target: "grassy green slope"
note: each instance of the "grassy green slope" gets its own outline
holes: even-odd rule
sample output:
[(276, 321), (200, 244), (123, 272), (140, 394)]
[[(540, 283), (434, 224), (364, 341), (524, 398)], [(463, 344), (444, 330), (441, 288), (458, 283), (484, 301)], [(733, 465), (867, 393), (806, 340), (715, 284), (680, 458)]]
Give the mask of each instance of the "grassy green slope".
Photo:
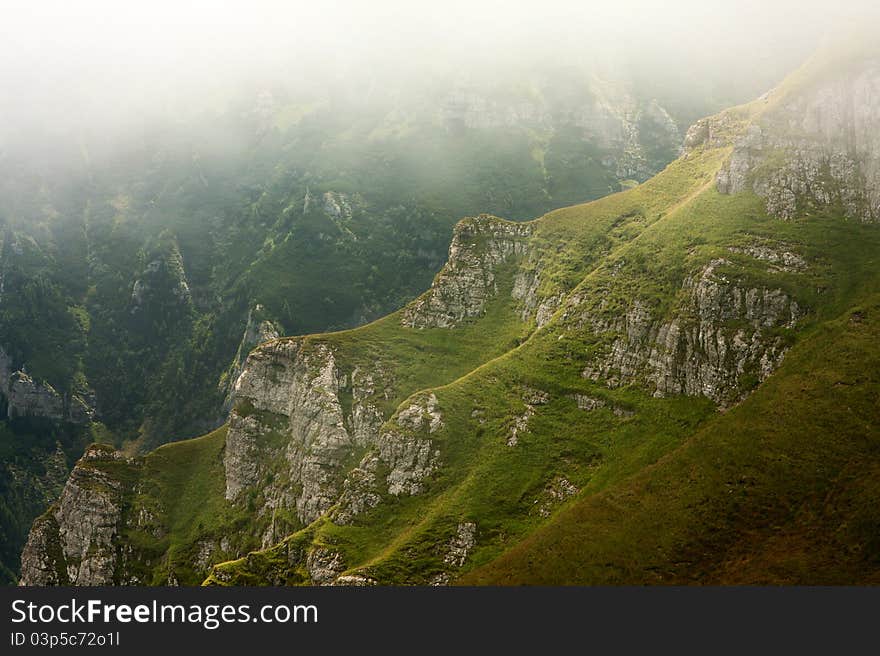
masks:
[[(708, 581), (733, 578), (695, 566), (697, 559), (690, 551), (675, 562), (678, 578), (657, 565), (690, 530), (695, 544), (702, 540), (707, 564), (750, 528), (745, 517), (754, 514), (767, 535), (787, 517), (779, 511), (803, 505), (808, 495), (828, 491), (846, 464), (877, 452), (870, 441), (876, 406), (876, 381), (849, 373), (837, 379), (833, 368), (823, 374), (816, 348), (835, 366), (844, 355), (857, 367), (859, 349), (872, 346), (868, 333), (856, 345), (837, 338), (834, 330), (878, 283), (874, 274), (880, 237), (875, 228), (845, 221), (832, 210), (790, 223), (766, 216), (762, 201), (753, 195), (721, 196), (711, 183), (726, 148), (704, 149), (676, 163), (654, 179), (657, 205), (647, 211), (625, 193), (588, 206), (638, 207), (620, 228), (623, 232), (649, 217), (633, 236), (606, 250), (601, 264), (583, 274), (573, 293), (599, 313), (620, 314), (634, 298), (643, 300), (661, 317), (683, 310), (683, 281), (715, 257), (728, 260), (722, 271), (743, 286), (783, 290), (808, 310), (804, 330), (776, 329), (793, 348), (783, 368), (741, 406), (726, 414), (717, 413), (712, 403), (700, 397), (651, 398), (638, 384), (612, 390), (581, 377), (584, 356), (608, 347), (604, 336), (573, 329), (561, 309), (552, 323), (517, 347), (445, 386), (434, 387), (447, 426), (434, 438), (444, 463), (422, 496), (388, 499), (350, 527), (321, 520), (275, 547), (217, 567), (210, 583), (295, 583), (308, 579), (301, 565), (290, 566), (292, 551), (317, 543), (342, 554), (350, 572), (392, 583), (429, 583), (449, 572), (442, 547), (455, 541), (456, 527), (473, 522), (478, 540), (463, 568), (463, 581), (514, 583)], [(838, 541), (854, 551), (867, 543), (876, 518), (867, 504), (871, 485), (852, 472), (860, 484), (841, 490), (843, 513), (861, 528), (843, 529)], [(768, 268), (765, 263), (728, 249), (757, 240), (788, 244), (803, 256), (809, 268), (799, 273)], [(567, 249), (578, 229), (575, 208), (555, 214), (539, 234), (558, 245), (554, 274), (570, 282), (566, 267), (580, 246)], [(776, 580), (768, 570), (754, 570), (755, 581), (849, 581), (860, 565), (852, 563), (818, 573), (802, 569)], [(515, 449), (507, 445), (511, 429), (525, 408), (530, 389), (547, 393), (550, 401), (537, 405)], [(850, 378), (860, 405), (851, 409), (845, 399), (827, 395), (829, 407), (814, 402), (820, 392)], [(603, 399), (607, 407), (588, 413), (577, 408), (575, 393)], [(762, 558), (779, 558), (782, 567), (796, 568), (796, 562), (766, 545)], [(792, 375), (811, 382), (809, 394), (787, 390)], [(694, 183), (687, 192), (658, 197), (663, 189), (675, 189), (686, 178)], [(724, 429), (734, 444), (714, 447), (710, 436)], [(814, 541), (822, 535), (819, 525), (800, 518)], [(826, 436), (799, 453), (805, 435)], [(567, 501), (562, 480), (579, 489), (575, 499)], [(726, 485), (748, 490), (751, 485), (766, 486), (747, 497)], [(701, 492), (689, 483), (689, 476), (707, 481)], [(736, 420), (750, 415), (751, 434)], [(775, 422), (783, 407), (793, 421)], [(841, 441), (839, 457), (827, 442)], [(827, 448), (829, 461), (823, 470), (819, 464)], [(774, 437), (783, 441), (770, 448), (766, 443)], [(695, 511), (704, 525), (690, 522)], [(681, 453), (692, 453), (695, 460), (682, 460)], [(770, 437), (754, 439), (763, 429)], [(834, 516), (826, 509), (824, 523)]]
[[(545, 521), (543, 506), (553, 507), (554, 481), (564, 479), (587, 493), (597, 491), (653, 462), (678, 443), (715, 409), (707, 399), (652, 399), (636, 389), (609, 390), (581, 378), (576, 352), (597, 347), (575, 337), (562, 343), (553, 324), (516, 347), (447, 385), (431, 388), (440, 400), (446, 426), (435, 439), (445, 463), (422, 496), (388, 499), (351, 527), (320, 521), (277, 547), (219, 567), (214, 581), (295, 583), (305, 576), (300, 567), (287, 565), (290, 546), (312, 541), (343, 553), (352, 570), (388, 582), (425, 583), (445, 570), (436, 546), (449, 540), (460, 521), (475, 521), (482, 534), (473, 562), (485, 562)], [(642, 253), (635, 261), (644, 263), (657, 243), (668, 242), (669, 259), (676, 259), (680, 244), (669, 236), (693, 221), (693, 204), (719, 196), (709, 188), (727, 148), (704, 149), (675, 163), (645, 186), (586, 205), (558, 211), (541, 220), (535, 239), (554, 255), (544, 264), (544, 284), (571, 292), (607, 283), (612, 270), (608, 263)], [(525, 407), (523, 397), (531, 388), (549, 393), (552, 400), (541, 406), (516, 450), (506, 446), (511, 427)], [(608, 408), (590, 414), (581, 411), (571, 395), (584, 392), (608, 400)], [(605, 255), (599, 268), (578, 268), (579, 256), (597, 250)], [(608, 221), (605, 232), (590, 231), (590, 226)], [(714, 215), (691, 227), (697, 233)], [(750, 210), (759, 205), (754, 198), (744, 200)], [(743, 226), (738, 223), (729, 225), (726, 235)], [(719, 199), (741, 204), (743, 199)], [(644, 277), (637, 270), (632, 278)], [(683, 276), (683, 265), (675, 269)]]
[(791, 584), (880, 583), (880, 512), (877, 505), (880, 425), (877, 421), (880, 395), (880, 297), (875, 294), (818, 327), (789, 353), (781, 369), (742, 405), (712, 421), (658, 463), (598, 495), (583, 498), (498, 559), (462, 578), (464, 584), (601, 584), (642, 583)]
[[(845, 219), (839, 207), (815, 208), (794, 222), (768, 217), (763, 200), (752, 194), (722, 195), (715, 189), (716, 174), (730, 152), (729, 138), (805, 84), (802, 74), (770, 98), (728, 111), (713, 127), (714, 135), (645, 184), (595, 202), (553, 212), (534, 222), (529, 255), (498, 270), (498, 294), (481, 317), (453, 329), (408, 329), (396, 314), (359, 329), (296, 339), (331, 345), (341, 372), (381, 364), (393, 374), (383, 409), (392, 428), (398, 412), (429, 390), (436, 395), (444, 426), (429, 438), (441, 461), (415, 496), (383, 494), (381, 503), (342, 526), (324, 516), (275, 545), (215, 566), (207, 584), (308, 584), (307, 553), (321, 546), (345, 564), (345, 573), (396, 585), (456, 581), (484, 583), (847, 582), (876, 579), (877, 515), (872, 504), (877, 451), (876, 259), (880, 230)], [(758, 388), (759, 372), (749, 363), (722, 401), (725, 413), (704, 396), (655, 396), (644, 364), (617, 386), (590, 380), (584, 367), (610, 354), (630, 329), (614, 323), (638, 305), (655, 327), (677, 321), (682, 335), (709, 332), (733, 343), (751, 329), (745, 315), (716, 311), (708, 327), (698, 314), (692, 290), (711, 265), (714, 285), (790, 299), (799, 312), (796, 321), (761, 323), (761, 339), (790, 348), (782, 367)], [(181, 582), (194, 582), (195, 572), (185, 570), (204, 538), (247, 534), (258, 519), (222, 500), (221, 437), (212, 437), (193, 447), (208, 466), (205, 486), (182, 483), (192, 472), (172, 467), (147, 470), (144, 481), (171, 537), (158, 544), (141, 530), (150, 568), (146, 580), (161, 583), (171, 570)], [(559, 295), (566, 299), (543, 329), (522, 322), (510, 293), (516, 271), (533, 267), (540, 276), (540, 297)], [(757, 244), (797, 253), (803, 266), (773, 266), (748, 250)], [(170, 459), (197, 457), (171, 445), (160, 451)], [(600, 404), (589, 412), (581, 405), (584, 396)], [(253, 549), (254, 536), (230, 551)]]
[[(452, 329), (437, 328), (415, 329), (402, 326), (400, 311), (356, 330), (294, 338), (313, 343), (326, 343), (333, 348), (339, 369), (346, 372), (358, 367), (387, 366), (391, 386), (383, 392), (383, 410), (389, 415), (414, 392), (455, 381), (480, 365), (524, 343), (536, 326), (522, 322), (510, 292), (517, 267), (542, 266), (542, 294), (566, 293), (576, 286), (610, 252), (623, 247), (664, 216), (664, 210), (688, 198), (703, 186), (723, 157), (722, 149), (674, 165), (668, 173), (636, 189), (591, 203), (555, 211), (536, 221), (531, 244), (537, 254), (533, 260), (512, 262), (497, 273), (499, 293), (489, 302), (483, 315)], [(132, 575), (147, 583), (165, 583), (170, 573), (182, 583), (199, 582), (190, 565), (201, 541), (235, 535), (234, 549), (253, 549), (260, 543), (248, 528), (248, 508), (234, 507), (224, 500), (222, 453), (224, 434), (222, 430), (205, 437), (166, 445), (145, 457), (138, 494), (132, 503), (132, 513), (145, 509), (151, 518), (130, 528), (125, 540), (136, 546), (141, 557), (134, 560)], [(383, 548), (388, 532), (400, 530), (409, 521), (406, 509), (387, 503), (388, 525), (373, 523), (372, 535), (352, 526), (350, 539), (356, 560), (371, 557)], [(408, 502), (413, 518), (425, 512), (422, 498)], [(465, 472), (465, 466), (451, 468)], [(457, 457), (469, 458), (465, 451)]]

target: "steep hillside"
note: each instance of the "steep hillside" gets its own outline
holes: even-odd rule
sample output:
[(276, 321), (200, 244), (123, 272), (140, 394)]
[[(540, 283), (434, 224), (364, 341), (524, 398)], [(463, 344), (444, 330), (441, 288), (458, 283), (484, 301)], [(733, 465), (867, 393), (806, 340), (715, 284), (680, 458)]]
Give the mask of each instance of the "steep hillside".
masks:
[[(430, 290), (397, 313), (352, 331), (273, 340), (251, 352), (238, 379), (228, 428), (198, 440), (166, 445), (144, 458), (126, 459), (99, 449), (80, 464), (71, 479), (110, 476), (124, 464), (125, 476), (117, 486), (120, 496), (113, 503), (113, 530), (102, 548), (126, 542), (125, 552), (97, 575), (90, 565), (87, 577), (70, 574), (71, 583), (202, 581), (212, 561), (268, 545), (323, 515), (347, 491), (352, 497), (350, 514), (371, 508), (382, 494), (352, 486), (377, 477), (358, 466), (378, 444), (387, 439), (382, 465), (388, 467), (392, 491), (384, 490), (385, 498), (410, 497), (438, 468), (429, 441), (384, 430), (383, 424), (394, 415), (417, 432), (422, 411), (431, 417), (433, 400), (419, 391), (452, 382), (487, 361), (525, 342), (540, 324), (545, 324), (570, 290), (609, 253), (631, 242), (645, 227), (659, 220), (663, 209), (682, 202), (708, 182), (700, 175), (703, 165), (720, 166), (720, 151), (710, 151), (676, 165), (671, 175), (589, 205), (556, 211), (533, 223), (515, 223), (484, 215), (458, 223), (447, 263)], [(78, 544), (65, 557), (64, 571), (81, 571), (78, 554), (99, 553), (95, 544)], [(23, 555), (23, 581), (41, 580), (29, 565), (43, 548), (31, 543)], [(94, 517), (77, 517), (79, 525), (95, 524)], [(432, 430), (442, 434), (442, 418)], [(178, 521), (185, 536), (173, 530)]]
[(139, 130), (116, 128), (113, 120), (96, 132), (68, 117), (43, 137), (5, 134), (0, 139), (0, 431), (9, 436), (10, 460), (0, 464), (0, 565), (15, 574), (24, 530), (60, 489), (57, 483), (25, 504), (10, 491), (24, 475), (38, 489), (43, 460), (51, 460), (60, 440), (75, 460), (88, 442), (98, 438), (134, 454), (214, 429), (227, 419), (234, 385), (248, 352), (260, 342), (281, 335), (345, 329), (394, 312), (428, 286), (444, 259), (455, 221), (464, 214), (489, 210), (520, 220), (566, 204), (603, 196), (649, 177), (676, 156), (682, 139), (677, 122), (655, 100), (639, 96), (623, 79), (613, 85), (582, 69), (567, 72), (565, 94), (557, 93), (558, 76), (549, 72), (536, 83), (513, 89), (503, 80), (475, 88), (458, 76), (422, 83), (412, 92), (403, 81), (395, 92), (367, 99), (338, 80), (326, 80), (312, 89), (280, 84), (229, 90), (229, 103), (147, 119)]
[(880, 299), (877, 294), (817, 327), (787, 354), (781, 369), (739, 407), (711, 421), (655, 465), (604, 492), (575, 502), (543, 527), (493, 561), (461, 578), (464, 584), (691, 584), (880, 584), (880, 512), (877, 505), (878, 489), (880, 366), (876, 345), (880, 330)]
[(878, 453), (875, 338), (878, 328), (877, 215), (880, 58), (873, 52), (822, 54), (773, 92), (754, 102), (702, 120), (687, 132), (685, 153), (654, 178), (628, 191), (518, 224), (483, 215), (458, 223), (445, 265), (430, 290), (398, 312), (358, 330), (270, 340), (249, 354), (236, 383), (228, 426), (203, 438), (164, 446), (143, 458), (130, 459), (103, 447), (92, 447), (75, 469), (58, 503), (36, 521), (22, 558), (24, 584), (180, 583), (243, 584), (371, 584), (667, 582), (849, 582), (877, 580), (877, 515), (871, 500)]

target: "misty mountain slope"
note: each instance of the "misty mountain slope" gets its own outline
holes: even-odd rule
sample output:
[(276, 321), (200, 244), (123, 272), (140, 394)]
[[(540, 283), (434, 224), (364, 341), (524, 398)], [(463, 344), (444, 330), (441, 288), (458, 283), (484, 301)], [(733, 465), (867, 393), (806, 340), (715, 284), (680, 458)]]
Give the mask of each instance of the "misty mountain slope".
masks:
[[(839, 568), (825, 570), (824, 583), (869, 579), (876, 556), (871, 484), (859, 476), (876, 468), (876, 382), (873, 378), (878, 232), (871, 213), (877, 180), (877, 142), (851, 136), (876, 133), (878, 61), (873, 53), (815, 61), (766, 97), (699, 122), (689, 131), (683, 156), (650, 181), (629, 191), (517, 225), (484, 215), (458, 224), (447, 263), (430, 290), (399, 312), (358, 330), (271, 341), (250, 353), (238, 382), (228, 428), (199, 439), (167, 445), (142, 459), (128, 459), (104, 447), (92, 447), (75, 469), (57, 505), (36, 521), (22, 558), (24, 583), (196, 583), (205, 572), (213, 584), (446, 583), (459, 579), (497, 582), (706, 581), (736, 579), (738, 562), (757, 562), (752, 581), (815, 582), (803, 553), (822, 559), (821, 529), (844, 519), (823, 553), (846, 549)], [(784, 399), (790, 423), (816, 438), (800, 441), (772, 412)]]
[[(183, 582), (200, 582), (211, 559), (269, 544), (321, 514), (344, 489), (346, 468), (354, 466), (377, 438), (380, 426), (412, 392), (458, 378), (479, 364), (515, 346), (551, 315), (564, 294), (609, 251), (630, 241), (660, 216), (658, 209), (679, 202), (705, 182), (685, 172), (677, 185), (657, 179), (624, 195), (617, 194), (590, 205), (556, 211), (536, 223), (512, 223), (486, 215), (459, 222), (450, 251), (450, 262), (436, 278), (431, 290), (399, 312), (367, 326), (340, 333), (272, 341), (249, 356), (238, 383), (228, 432), (164, 447), (143, 459), (123, 465), (131, 479), (106, 504), (115, 524), (129, 532), (137, 551), (101, 570), (102, 580), (73, 553), (65, 560), (77, 562), (71, 582), (140, 580), (159, 584), (172, 577)], [(107, 552), (112, 543), (97, 546), (88, 541), (73, 548), (81, 554)], [(84, 473), (102, 469), (102, 450), (84, 460)], [(400, 473), (408, 490), (419, 484), (405, 461)], [(112, 471), (123, 466), (116, 455), (108, 463)], [(698, 166), (686, 161), (679, 168), (692, 171)], [(172, 530), (182, 514), (181, 535)], [(176, 462), (168, 471), (153, 464)], [(61, 497), (60, 513), (72, 488)], [(167, 480), (171, 471), (181, 479)]]
[[(41, 459), (51, 460), (60, 443), (70, 466), (89, 442), (99, 440), (136, 452), (213, 429), (226, 421), (233, 385), (248, 352), (261, 341), (280, 335), (336, 330), (362, 324), (401, 307), (426, 287), (444, 260), (455, 219), (484, 210), (521, 220), (569, 203), (602, 196), (645, 179), (676, 156), (682, 139), (677, 123), (656, 101), (642, 96), (624, 80), (611, 84), (580, 68), (560, 77), (551, 70), (518, 87), (502, 79), (477, 87), (455, 76), (409, 88), (399, 79), (381, 95), (364, 93), (361, 86), (327, 79), (311, 90), (281, 83), (231, 89), (229, 103), (147, 119), (138, 128), (58, 122), (46, 136), (7, 135), (0, 142), (0, 410), (11, 458), (0, 469), (0, 485), (6, 491), (24, 476), (32, 489), (43, 489)], [(60, 479), (24, 505), (10, 497), (0, 527), (4, 563), (13, 573), (28, 524), (59, 493)]]
[[(826, 158), (849, 157), (869, 178), (832, 176), (824, 181), (829, 195), (804, 199), (805, 215), (799, 222), (785, 223), (765, 213), (772, 203), (746, 194), (723, 196), (711, 185), (656, 223), (586, 276), (548, 326), (519, 348), (446, 387), (431, 390), (446, 426), (434, 436), (449, 464), (435, 476), (435, 500), (378, 509), (362, 529), (339, 527), (338, 515), (268, 551), (214, 568), (213, 583), (279, 582), (339, 577), (338, 582), (440, 583), (455, 577), (459, 567), (489, 562), (569, 498), (603, 498), (669, 448), (708, 419), (701, 435), (776, 392), (759, 386), (754, 398), (720, 419), (696, 399), (649, 400), (637, 391), (641, 387), (661, 398), (682, 393), (711, 398), (723, 407), (735, 403), (769, 376), (793, 343), (796, 365), (816, 360), (829, 369), (813, 388), (837, 384), (833, 367), (846, 355), (854, 374), (860, 349), (871, 350), (871, 329), (847, 346), (837, 341), (838, 312), (861, 321), (858, 304), (878, 288), (872, 265), (878, 247), (876, 228), (856, 221), (871, 218), (839, 204), (833, 193), (871, 191), (870, 171), (878, 151), (839, 151), (835, 134), (853, 129), (839, 113), (840, 125), (819, 136)], [(847, 421), (836, 424), (840, 398), (799, 413), (804, 427), (837, 443), (843, 458), (825, 441), (814, 447), (819, 454), (828, 449), (828, 471), (812, 472), (809, 449), (789, 436), (787, 457), (798, 463), (778, 472), (748, 440), (742, 450), (766, 468), (770, 491), (737, 500), (726, 512), (724, 491), (705, 515), (710, 527), (725, 527), (729, 535), (748, 532), (751, 512), (759, 516), (758, 526), (779, 543), (744, 581), (839, 582), (871, 576), (874, 516), (870, 488), (858, 483), (860, 466), (870, 473), (876, 454), (876, 381), (862, 375), (855, 381), (854, 408), (844, 404)], [(855, 524), (824, 545), (824, 566), (839, 548), (848, 552), (847, 562), (825, 568), (821, 576), (785, 553), (787, 535), (777, 536), (765, 515), (802, 506), (806, 516), (811, 495), (824, 486), (844, 499), (838, 509)], [(530, 537), (524, 557), (499, 561), (500, 577), (489, 564), (489, 577), (472, 581), (549, 583), (615, 581), (587, 568), (576, 574), (578, 544), (591, 542), (589, 519), (573, 526), (563, 513), (541, 536), (557, 526), (570, 541), (562, 544)], [(660, 512), (653, 515), (654, 542), (609, 521), (606, 552), (595, 561), (604, 565), (628, 554), (623, 542), (651, 557), (656, 540), (675, 539), (675, 524), (665, 533)], [(834, 80), (870, 121), (876, 63)], [(702, 148), (719, 143), (719, 128), (736, 131), (736, 111), (695, 127), (690, 143), (705, 138)], [(817, 74), (811, 88), (786, 103), (784, 86), (773, 101), (783, 112), (828, 95), (823, 87), (829, 80)], [(816, 522), (809, 515), (790, 531), (818, 543), (833, 514)], [(766, 100), (751, 106), (753, 126), (779, 120)], [(370, 554), (371, 532), (399, 523), (399, 533)], [(724, 580), (724, 575), (684, 565), (679, 580)], [(812, 348), (815, 339), (833, 340), (842, 348), (818, 358)], [(648, 567), (620, 580), (637, 583), (661, 579)], [(715, 559), (724, 543), (709, 532), (704, 547)], [(530, 577), (530, 560), (545, 560), (547, 573)], [(775, 397), (751, 421), (766, 424)], [(726, 459), (704, 444), (703, 462)], [(799, 344), (798, 329), (825, 333)], [(803, 159), (802, 135), (788, 157)], [(602, 393), (584, 386), (584, 379), (604, 383)], [(730, 160), (711, 179), (729, 170)], [(640, 492), (651, 499), (653, 485)], [(772, 508), (778, 495), (787, 500)], [(674, 522), (674, 504), (666, 521)]]

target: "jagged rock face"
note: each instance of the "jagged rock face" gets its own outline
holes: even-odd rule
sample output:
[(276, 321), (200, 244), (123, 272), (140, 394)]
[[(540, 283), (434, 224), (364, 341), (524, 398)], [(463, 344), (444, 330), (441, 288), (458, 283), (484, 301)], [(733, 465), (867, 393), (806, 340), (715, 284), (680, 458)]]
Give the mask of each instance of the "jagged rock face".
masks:
[[(301, 524), (308, 524), (335, 506), (333, 520), (342, 524), (380, 503), (382, 495), (419, 494), (425, 481), (438, 467), (438, 451), (429, 437), (445, 425), (436, 394), (417, 395), (383, 426), (385, 417), (376, 402), (392, 388), (387, 372), (377, 363), (371, 371), (355, 366), (347, 376), (339, 370), (336, 355), (329, 345), (298, 340), (277, 340), (264, 344), (251, 353), (236, 386), (234, 406), (230, 416), (224, 459), (227, 499), (237, 504), (256, 492), (263, 500), (256, 514), (268, 517), (278, 508), (293, 509)], [(270, 526), (262, 537), (265, 545), (282, 537)], [(346, 469), (345, 462), (367, 450), (357, 467)], [(351, 393), (350, 411), (345, 412), (341, 396)]]
[(731, 135), (736, 129), (736, 120), (732, 117), (730, 112), (723, 112), (719, 114), (701, 119), (694, 123), (687, 131), (683, 143), (683, 150), (686, 157), (695, 149), (702, 146), (710, 148), (722, 147), (730, 143)]
[(520, 319), (524, 324), (534, 318), (536, 328), (542, 328), (550, 319), (564, 298), (562, 293), (546, 297), (541, 297), (539, 290), (541, 282), (540, 269), (540, 261), (533, 252), (529, 259), (531, 268), (519, 270), (514, 278), (514, 285), (511, 293), (512, 297), (520, 303)]
[(333, 583), (346, 568), (340, 554), (322, 547), (319, 547), (312, 550), (308, 555), (306, 561), (306, 567), (308, 571), (312, 582), (317, 585), (327, 585)]
[(746, 131), (737, 141), (729, 161), (717, 176), (718, 189), (725, 194), (751, 190), (765, 199), (768, 213), (783, 219), (793, 219), (813, 205), (840, 205), (849, 217), (867, 222), (880, 221), (880, 62), (873, 61), (855, 73), (844, 73), (822, 82), (788, 100)]
[(93, 394), (89, 392), (73, 393), (66, 398), (59, 393), (48, 383), (36, 381), (22, 370), (14, 370), (11, 357), (0, 346), (0, 392), (7, 405), (7, 414), (10, 418), (23, 417), (39, 417), (58, 422), (65, 421), (77, 424), (86, 424), (92, 421), (95, 415)]
[(263, 306), (258, 304), (248, 312), (246, 326), (234, 358), (229, 368), (223, 375), (218, 385), (220, 390), (224, 392), (225, 399), (223, 409), (227, 413), (231, 410), (235, 386), (241, 374), (247, 355), (259, 344), (279, 338), (283, 332), (282, 328), (275, 322), (262, 317), (264, 310)]
[(64, 416), (64, 404), (62, 398), (51, 385), (37, 383), (26, 373), (19, 371), (12, 374), (8, 379), (6, 395), (8, 402), (8, 413), (10, 417), (25, 416), (45, 417), (61, 420)]
[[(377, 450), (378, 460), (390, 469), (386, 479), (388, 492), (393, 495), (408, 494), (418, 494), (422, 488), (422, 482), (437, 468), (439, 454), (426, 434), (433, 434), (444, 426), (442, 416), (437, 406), (438, 402), (437, 397), (432, 393), (427, 396), (417, 400), (399, 412), (395, 420), (381, 431), (377, 440)], [(371, 458), (371, 464), (377, 463), (377, 459)]]
[(430, 327), (453, 328), (468, 319), (481, 316), (485, 310), (487, 302), (499, 293), (497, 277), (498, 269), (501, 265), (528, 254), (528, 238), (532, 233), (532, 225), (507, 222), (484, 214), (479, 217), (464, 219), (457, 224), (449, 251), (449, 258), (446, 266), (436, 277), (429, 291), (404, 309), (402, 320), (403, 325), (415, 328), (426, 328)]
[(562, 302), (564, 295), (560, 293), (549, 295), (541, 293), (542, 252), (534, 247), (530, 240), (534, 233), (532, 224), (509, 222), (487, 215), (461, 220), (455, 229), (447, 263), (435, 279), (430, 290), (403, 309), (401, 323), (411, 328), (454, 328), (469, 319), (480, 317), (485, 311), (488, 302), (500, 294), (499, 275), (501, 266), (510, 265), (516, 266), (510, 296), (517, 302), (519, 318), (525, 325), (534, 320), (537, 329), (545, 325)]
[(731, 263), (723, 259), (714, 259), (697, 275), (687, 279), (684, 284), (686, 303), (674, 316), (665, 320), (654, 317), (646, 304), (637, 299), (623, 317), (609, 319), (586, 312), (580, 319), (581, 325), (590, 326), (595, 333), (617, 333), (609, 349), (586, 366), (583, 377), (605, 382), (610, 388), (633, 383), (645, 384), (659, 397), (678, 394), (706, 396), (723, 406), (741, 399), (753, 385), (766, 379), (780, 363), (786, 349), (782, 338), (772, 334), (768, 329), (794, 327), (804, 314), (797, 302), (779, 289), (744, 288), (729, 279), (718, 269)]
[[(438, 399), (434, 393), (423, 393), (411, 398), (404, 407), (382, 427), (375, 440), (374, 447), (348, 475), (343, 486), (343, 492), (332, 518), (336, 524), (348, 524), (358, 515), (377, 505), (385, 493), (395, 496), (419, 494), (423, 489), (424, 483), (440, 466), (439, 453), (430, 436), (443, 428), (444, 422)], [(379, 476), (380, 470), (388, 472), (382, 480)]]
[(28, 536), (28, 540), (21, 555), (21, 574), (19, 585), (26, 586), (57, 586), (70, 584), (64, 559), (60, 538), (60, 532), (57, 520), (52, 513), (48, 513), (35, 520)]
[[(301, 521), (308, 523), (327, 510), (339, 494), (341, 462), (356, 443), (346, 428), (339, 396), (340, 382), (333, 352), (325, 345), (310, 346), (295, 340), (281, 340), (269, 344), (251, 354), (236, 387), (236, 404), (231, 414), (225, 457), (227, 499), (236, 500), (243, 490), (256, 488), (267, 474), (275, 475), (274, 482), (261, 488), (270, 505), (294, 506)], [(283, 476), (279, 476), (275, 468), (283, 469)]]
[[(301, 522), (307, 524), (326, 512), (345, 491), (358, 483), (345, 481), (346, 471), (344, 464), (356, 451), (388, 443), (378, 436), (384, 417), (376, 404), (376, 394), (385, 394), (390, 387), (387, 375), (379, 364), (369, 373), (356, 366), (348, 377), (338, 371), (335, 354), (329, 346), (293, 340), (277, 340), (263, 345), (250, 355), (236, 386), (236, 403), (230, 416), (225, 455), (226, 497), (236, 503), (249, 491), (259, 491), (265, 500), (258, 513), (267, 514), (277, 508), (293, 509)], [(346, 391), (351, 393), (351, 409), (346, 415), (340, 397)], [(361, 510), (379, 501), (370, 491)], [(281, 536), (267, 533), (263, 541), (269, 543)]]
[(123, 460), (122, 456), (111, 449), (93, 445), (84, 454), (69, 477), (58, 503), (35, 522), (22, 555), (21, 585), (48, 585), (59, 584), (82, 585), (109, 585), (115, 583), (120, 560), (116, 543), (122, 523), (124, 484), (95, 465), (102, 462)]

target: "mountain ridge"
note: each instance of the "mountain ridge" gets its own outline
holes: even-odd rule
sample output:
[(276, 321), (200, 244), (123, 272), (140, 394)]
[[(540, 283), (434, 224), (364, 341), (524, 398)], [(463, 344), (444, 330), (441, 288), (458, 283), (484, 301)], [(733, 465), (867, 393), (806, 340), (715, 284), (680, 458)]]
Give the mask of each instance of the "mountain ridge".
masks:
[[(877, 282), (869, 270), (879, 235), (861, 205), (845, 202), (854, 193), (871, 207), (877, 151), (843, 152), (832, 135), (807, 131), (794, 140), (779, 126), (792, 117), (791, 104), (816, 101), (820, 112), (829, 106), (822, 76), (806, 84), (802, 73), (774, 94), (699, 122), (687, 133), (685, 153), (656, 177), (630, 190), (521, 224), (484, 216), (459, 223), (448, 261), (430, 289), (404, 309), (362, 328), (339, 333), (275, 339), (251, 351), (238, 380), (228, 429), (125, 463), (99, 449), (82, 465), (119, 479), (122, 499), (107, 497), (116, 531), (83, 549), (66, 541), (55, 509), (36, 523), (23, 558), (23, 583), (198, 583), (202, 573), (209, 584), (343, 584), (480, 582), (594, 582), (604, 580), (600, 569), (585, 567), (586, 578), (565, 577), (566, 562), (576, 562), (583, 534), (562, 520), (662, 468), (704, 430), (765, 402), (767, 380), (784, 381), (787, 355), (868, 299)], [(167, 479), (175, 449), (204, 450), (212, 465), (196, 477), (210, 490), (200, 510), (187, 495), (175, 499), (160, 488), (188, 483)], [(877, 124), (870, 95), (880, 70), (872, 58), (861, 78), (845, 69), (841, 76), (869, 124)], [(818, 168), (789, 162), (848, 161), (841, 174), (820, 177)], [(534, 545), (552, 545), (545, 570), (534, 573)], [(660, 582), (649, 570), (634, 567), (627, 582)], [(751, 142), (757, 125), (775, 140), (771, 149)], [(606, 524), (603, 544), (613, 546), (627, 535)], [(853, 428), (871, 454), (872, 432)], [(711, 575), (693, 572), (689, 582), (713, 580)], [(793, 570), (794, 582), (809, 580), (809, 572)], [(171, 521), (183, 508), (187, 529)], [(874, 330), (874, 311), (868, 309), (865, 330)], [(672, 504), (666, 516), (679, 517), (683, 511)], [(745, 530), (732, 521), (727, 534)], [(866, 533), (849, 535), (855, 546)], [(729, 185), (732, 169), (741, 182)]]

